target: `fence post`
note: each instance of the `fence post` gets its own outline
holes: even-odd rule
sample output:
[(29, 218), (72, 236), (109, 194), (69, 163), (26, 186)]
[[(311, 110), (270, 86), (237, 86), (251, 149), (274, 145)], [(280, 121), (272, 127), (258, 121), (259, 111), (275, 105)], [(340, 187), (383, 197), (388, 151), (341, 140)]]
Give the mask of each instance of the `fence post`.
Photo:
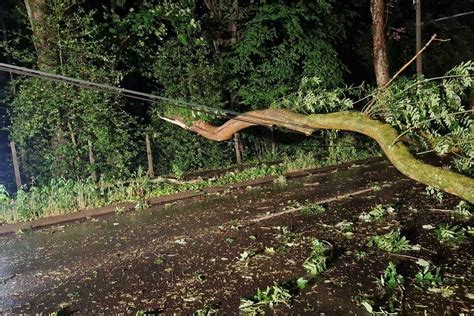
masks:
[(148, 168), (148, 175), (150, 178), (154, 178), (154, 169), (153, 162), (152, 149), (150, 137), (149, 133), (146, 133), (146, 148), (147, 152)]
[(16, 146), (14, 142), (11, 142), (10, 145), (12, 154), (12, 158), (14, 170), (15, 179), (18, 190), (19, 189), (22, 187), (22, 183), (20, 171), (20, 167), (16, 149)]
[(243, 150), (241, 141), (239, 133), (235, 133), (234, 136), (234, 146), (236, 157), (237, 164), (242, 164), (243, 160)]
[(95, 169), (95, 159), (93, 151), (92, 140), (92, 138), (90, 134), (88, 137), (89, 159), (89, 161), (91, 166), (93, 169), (91, 176), (94, 182), (97, 182), (97, 173)]

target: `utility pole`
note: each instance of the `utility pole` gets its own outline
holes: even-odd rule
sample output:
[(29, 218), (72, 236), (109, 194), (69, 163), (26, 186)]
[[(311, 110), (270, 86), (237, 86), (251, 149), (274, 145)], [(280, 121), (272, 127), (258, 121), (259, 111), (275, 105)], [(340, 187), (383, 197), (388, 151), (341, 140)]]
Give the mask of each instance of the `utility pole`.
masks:
[(10, 144), (12, 155), (12, 159), (14, 170), (15, 179), (18, 191), (19, 190), (20, 190), (22, 186), (22, 183), (20, 171), (20, 165), (19, 160), (17, 155), (16, 146), (14, 142), (11, 142)]
[(94, 182), (97, 182), (98, 178), (97, 177), (97, 173), (95, 169), (95, 159), (93, 150), (92, 137), (90, 134), (88, 137), (88, 142), (89, 158), (89, 162), (92, 169), (91, 177)]
[[(421, 33), (421, 24), (422, 26), (421, 17), (421, 0), (414, 0), (416, 5), (416, 53), (418, 53), (421, 49), (422, 44)], [(416, 70), (417, 76), (421, 76), (423, 71), (422, 66), (422, 56), (423, 55), (419, 54), (416, 60)]]
[(148, 175), (150, 178), (154, 178), (154, 173), (153, 156), (152, 151), (151, 138), (149, 133), (146, 133), (146, 149), (147, 153), (148, 169)]

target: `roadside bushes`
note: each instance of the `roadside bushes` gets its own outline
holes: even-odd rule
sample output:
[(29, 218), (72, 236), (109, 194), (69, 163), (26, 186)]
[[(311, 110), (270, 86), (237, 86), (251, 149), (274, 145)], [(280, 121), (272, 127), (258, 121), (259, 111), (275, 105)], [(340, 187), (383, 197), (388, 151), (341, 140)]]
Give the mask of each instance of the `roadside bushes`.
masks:
[(146, 199), (190, 190), (197, 190), (216, 185), (224, 185), (269, 176), (279, 176), (286, 172), (328, 165), (333, 160), (323, 159), (316, 159), (310, 154), (301, 153), (296, 157), (284, 157), (282, 163), (278, 165), (270, 165), (262, 164), (254, 167), (250, 167), (238, 172), (228, 172), (218, 178), (196, 181), (168, 183), (164, 178), (150, 179), (141, 168), (127, 180), (121, 180), (117, 178), (108, 178), (102, 177), (97, 184), (90, 179), (82, 180), (76, 180), (60, 178), (51, 180), (47, 185), (33, 186), (19, 190), (14, 196), (10, 196), (4, 186), (0, 186), (0, 224), (19, 222), (56, 215), (123, 202), (130, 202), (143, 203)]

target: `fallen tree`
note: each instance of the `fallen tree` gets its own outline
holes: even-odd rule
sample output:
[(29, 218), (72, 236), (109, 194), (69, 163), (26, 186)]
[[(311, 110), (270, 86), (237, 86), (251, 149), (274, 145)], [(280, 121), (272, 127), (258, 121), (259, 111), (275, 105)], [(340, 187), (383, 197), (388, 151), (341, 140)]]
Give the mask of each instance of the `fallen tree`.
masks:
[(278, 126), (283, 127), (310, 135), (315, 129), (341, 130), (355, 132), (368, 136), (376, 141), (392, 164), (403, 174), (412, 179), (455, 195), (474, 204), (474, 179), (464, 175), (442, 168), (433, 166), (417, 159), (412, 155), (407, 147), (399, 138), (399, 133), (391, 125), (371, 118), (364, 113), (353, 111), (345, 111), (336, 113), (303, 115), (283, 109), (267, 109), (248, 112), (229, 120), (220, 126), (214, 126), (201, 120), (186, 124), (184, 120), (164, 118), (168, 121), (213, 141), (223, 141), (231, 139), (235, 133), (252, 126)]

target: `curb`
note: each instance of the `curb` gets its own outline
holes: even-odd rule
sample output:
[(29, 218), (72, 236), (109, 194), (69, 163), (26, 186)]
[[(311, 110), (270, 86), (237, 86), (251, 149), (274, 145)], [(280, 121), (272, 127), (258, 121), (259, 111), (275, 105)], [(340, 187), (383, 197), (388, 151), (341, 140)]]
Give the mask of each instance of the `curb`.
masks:
[[(70, 222), (83, 220), (90, 217), (97, 217), (107, 215), (115, 212), (116, 208), (122, 208), (129, 212), (135, 208), (136, 203), (129, 202), (125, 202), (98, 208), (88, 209), (66, 214), (58, 215), (30, 221), (0, 226), (0, 236), (13, 234), (21, 230), (36, 230)], [(200, 191), (187, 191), (165, 196), (151, 198), (147, 200), (150, 206), (157, 206), (169, 203), (194, 199), (209, 194), (214, 194), (223, 192), (227, 190), (235, 190), (250, 187), (264, 186), (273, 183), (277, 178), (277, 176), (267, 176), (267, 177), (226, 185), (206, 188)], [(372, 158), (354, 161), (343, 164), (310, 169), (302, 171), (287, 172), (283, 175), (288, 179), (295, 179), (313, 175), (326, 175), (341, 170), (348, 169), (355, 164), (365, 164), (386, 161), (383, 157)]]

